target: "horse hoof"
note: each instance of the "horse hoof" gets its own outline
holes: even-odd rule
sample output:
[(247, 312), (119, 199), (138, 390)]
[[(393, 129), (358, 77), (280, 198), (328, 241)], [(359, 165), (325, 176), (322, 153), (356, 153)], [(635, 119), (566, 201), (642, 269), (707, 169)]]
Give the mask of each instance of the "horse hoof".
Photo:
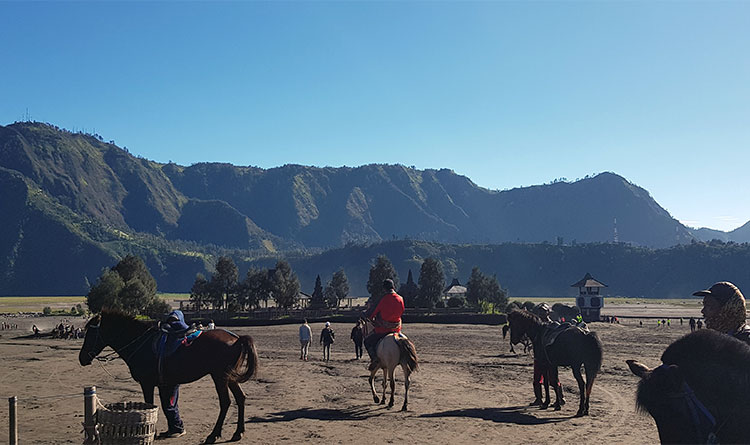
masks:
[(378, 397), (376, 396), (374, 396), (373, 399), (375, 404), (379, 404), (380, 401)]
[(206, 444), (214, 444), (219, 436), (208, 436), (203, 443)]
[(389, 403), (387, 406), (387, 409), (392, 409), (393, 407), (393, 403)]
[(575, 416), (576, 417), (582, 417), (586, 414), (582, 413), (584, 412), (578, 411)]
[(405, 405), (403, 405), (400, 411), (401, 412), (406, 412), (407, 410), (407, 406)]
[(385, 399), (381, 400), (379, 404), (384, 405), (385, 403)]
[(243, 433), (239, 432), (234, 433), (234, 434), (230, 440), (231, 442), (239, 441), (242, 439), (243, 435)]
[(561, 410), (561, 406), (559, 405), (555, 405), (554, 407), (554, 411), (559, 411)]

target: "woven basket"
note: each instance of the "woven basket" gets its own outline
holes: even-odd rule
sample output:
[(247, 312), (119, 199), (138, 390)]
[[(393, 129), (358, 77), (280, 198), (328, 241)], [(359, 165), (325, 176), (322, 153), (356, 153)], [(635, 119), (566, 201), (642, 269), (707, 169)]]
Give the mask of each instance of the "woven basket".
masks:
[(140, 402), (110, 403), (97, 410), (97, 421), (99, 428), (99, 436), (103, 445), (152, 445), (155, 436), (158, 411), (156, 406)]

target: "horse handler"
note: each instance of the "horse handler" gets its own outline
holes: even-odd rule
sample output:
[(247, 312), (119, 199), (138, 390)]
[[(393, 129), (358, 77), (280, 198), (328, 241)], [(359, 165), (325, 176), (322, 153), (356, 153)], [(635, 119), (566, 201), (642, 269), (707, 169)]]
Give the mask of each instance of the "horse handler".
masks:
[(393, 280), (387, 278), (383, 283), (383, 291), (386, 293), (374, 309), (368, 309), (365, 313), (365, 318), (373, 321), (374, 333), (368, 336), (364, 341), (364, 345), (372, 360), (368, 368), (371, 372), (378, 367), (377, 353), (376, 349), (378, 342), (390, 333), (401, 333), (401, 317), (404, 311), (404, 305), (403, 298), (395, 292), (395, 286)]

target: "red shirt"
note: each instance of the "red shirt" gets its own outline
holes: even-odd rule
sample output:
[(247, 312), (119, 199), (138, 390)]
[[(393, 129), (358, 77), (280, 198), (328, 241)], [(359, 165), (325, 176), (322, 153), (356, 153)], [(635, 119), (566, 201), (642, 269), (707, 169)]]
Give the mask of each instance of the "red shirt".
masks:
[(398, 327), (389, 327), (377, 326), (376, 322), (375, 331), (377, 333), (382, 333), (401, 332), (401, 317), (404, 311), (404, 303), (402, 297), (394, 291), (393, 292), (385, 295), (381, 300), (372, 314), (370, 318), (374, 320), (378, 317), (385, 322), (391, 324), (398, 323)]

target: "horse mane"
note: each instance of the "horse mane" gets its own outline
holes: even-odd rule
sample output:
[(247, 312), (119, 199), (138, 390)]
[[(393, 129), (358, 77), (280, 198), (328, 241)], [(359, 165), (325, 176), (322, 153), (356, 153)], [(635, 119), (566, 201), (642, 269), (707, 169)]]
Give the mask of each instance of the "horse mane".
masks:
[[(745, 405), (745, 401), (750, 395), (750, 349), (747, 344), (730, 336), (706, 328), (684, 336), (671, 344), (662, 355), (661, 359), (665, 367), (653, 370), (648, 378), (642, 380), (638, 388), (636, 403), (639, 412), (647, 411), (648, 407), (664, 399), (670, 390), (666, 374), (670, 372), (678, 372), (698, 396), (705, 404), (723, 408), (732, 406), (739, 407)], [(677, 369), (672, 368), (668, 365), (676, 365)]]
[(531, 324), (543, 324), (542, 319), (538, 316), (526, 310), (520, 309), (513, 309), (507, 316), (508, 320), (523, 322)]

